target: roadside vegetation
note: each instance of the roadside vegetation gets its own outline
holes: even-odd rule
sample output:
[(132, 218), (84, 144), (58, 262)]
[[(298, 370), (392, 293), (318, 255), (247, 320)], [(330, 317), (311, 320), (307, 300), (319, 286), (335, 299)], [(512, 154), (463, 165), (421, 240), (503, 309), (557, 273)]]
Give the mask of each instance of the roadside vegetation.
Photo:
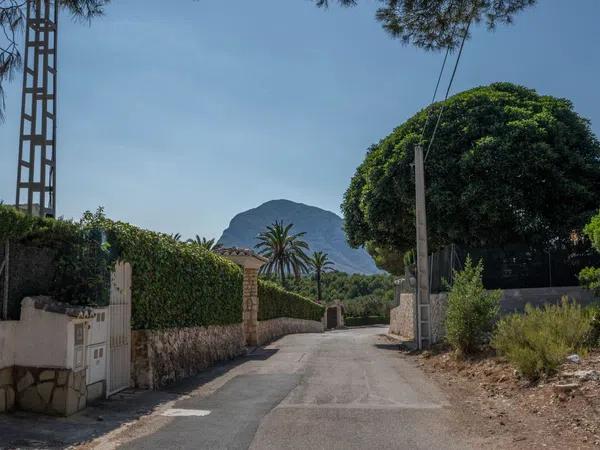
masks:
[(553, 375), (572, 353), (583, 356), (600, 344), (600, 308), (593, 306), (583, 307), (574, 300), (564, 297), (560, 304), (551, 304), (538, 308), (526, 304), (525, 313), (513, 313), (498, 320), (500, 291), (486, 291), (482, 283), (483, 263), (479, 262), (476, 266), (468, 257), (463, 271), (455, 272), (454, 281), (449, 291), (446, 319), (446, 341), (459, 357), (471, 356), (488, 350), (495, 350), (499, 356), (504, 358), (525, 378), (533, 382), (543, 377)]

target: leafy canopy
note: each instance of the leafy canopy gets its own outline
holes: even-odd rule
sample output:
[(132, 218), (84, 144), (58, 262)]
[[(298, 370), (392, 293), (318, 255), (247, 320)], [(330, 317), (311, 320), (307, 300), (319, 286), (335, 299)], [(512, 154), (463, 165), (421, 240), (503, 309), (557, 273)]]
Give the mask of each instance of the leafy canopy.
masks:
[(255, 246), (259, 253), (269, 259), (268, 263), (261, 268), (261, 273), (268, 274), (274, 273), (279, 275), (282, 283), (285, 283), (285, 278), (286, 274), (294, 274), (295, 278), (299, 278), (301, 274), (308, 272), (309, 257), (305, 253), (309, 248), (307, 243), (301, 238), (307, 233), (303, 232), (297, 233), (292, 233), (293, 224), (284, 225), (283, 222), (276, 221), (258, 236), (258, 242)]
[[(381, 7), (377, 10), (376, 17), (383, 27), (392, 37), (400, 39), (404, 44), (409, 44), (429, 50), (435, 50), (443, 48), (456, 48), (467, 29), (468, 23), (472, 20), (476, 23), (484, 21), (489, 29), (494, 29), (499, 24), (510, 24), (517, 13), (526, 8), (535, 4), (537, 0), (383, 0), (379, 0)], [(358, 5), (358, 0), (336, 0), (339, 5), (347, 7)], [(314, 0), (318, 7), (327, 7), (334, 0)]]
[[(463, 92), (421, 111), (396, 129), (391, 134), (369, 149), (364, 161), (358, 168), (345, 194), (342, 206), (347, 236), (351, 245), (389, 249), (400, 254), (415, 248), (414, 179), (412, 165), (414, 158), (414, 146), (420, 142), (428, 112), (434, 117), (444, 104), (445, 112), (426, 164), (427, 206), (430, 250), (434, 251), (453, 242), (468, 247), (500, 246), (512, 242), (542, 243), (558, 238), (567, 238), (572, 230), (580, 230), (596, 208), (600, 192), (600, 144), (590, 129), (589, 122), (574, 112), (570, 100), (538, 95), (535, 91), (508, 83), (496, 83)], [(430, 120), (424, 135), (425, 149), (434, 124)]]

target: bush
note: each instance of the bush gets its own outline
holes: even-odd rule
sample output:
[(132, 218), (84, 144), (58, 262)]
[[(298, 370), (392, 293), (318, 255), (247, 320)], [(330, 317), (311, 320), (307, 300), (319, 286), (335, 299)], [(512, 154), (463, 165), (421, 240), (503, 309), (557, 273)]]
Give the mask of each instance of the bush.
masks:
[(258, 317), (260, 321), (283, 317), (321, 321), (325, 311), (324, 307), (300, 295), (287, 291), (276, 284), (268, 281), (259, 280), (258, 287), (259, 304)]
[(370, 316), (366, 317), (344, 317), (344, 324), (347, 326), (361, 326), (381, 324), (389, 324), (389, 318), (382, 316)]
[(164, 234), (141, 229), (126, 223), (104, 220), (103, 225), (114, 251), (121, 259), (130, 263), (132, 267), (132, 328), (137, 329), (162, 329), (167, 328), (233, 324), (242, 322), (242, 270), (233, 263), (197, 245), (189, 245)]
[(487, 336), (491, 332), (499, 310), (500, 291), (486, 292), (482, 282), (483, 264), (481, 260), (477, 265), (473, 265), (471, 258), (467, 255), (464, 271), (454, 271), (454, 282), (450, 289), (448, 297), (448, 304), (445, 324), (446, 328), (446, 338), (450, 345), (460, 354), (469, 354), (477, 351), (485, 341)]
[[(98, 225), (98, 221), (102, 216), (101, 208), (96, 214), (87, 213), (80, 222), (67, 221), (58, 219), (31, 217), (13, 207), (0, 205), (0, 243), (8, 240), (13, 244), (13, 248), (34, 259), (26, 261), (25, 269), (35, 272), (34, 276), (39, 276), (40, 272), (46, 274), (45, 282), (39, 284), (27, 280), (28, 274), (19, 274), (21, 282), (25, 281), (27, 285), (37, 286), (26, 290), (9, 291), (10, 318), (18, 318), (23, 294), (29, 295), (48, 294), (63, 302), (78, 305), (104, 305), (108, 303), (109, 297), (110, 270), (114, 262), (108, 246), (103, 240), (102, 232)], [(42, 254), (52, 256), (39, 260), (34, 258), (35, 249), (41, 249)]]
[(535, 380), (544, 375), (552, 374), (570, 353), (585, 353), (592, 331), (592, 309), (582, 307), (574, 301), (570, 301), (564, 296), (560, 305), (547, 305), (539, 309), (527, 304), (524, 314), (513, 314), (501, 320), (492, 341), (492, 346), (512, 363), (522, 375), (531, 380)]

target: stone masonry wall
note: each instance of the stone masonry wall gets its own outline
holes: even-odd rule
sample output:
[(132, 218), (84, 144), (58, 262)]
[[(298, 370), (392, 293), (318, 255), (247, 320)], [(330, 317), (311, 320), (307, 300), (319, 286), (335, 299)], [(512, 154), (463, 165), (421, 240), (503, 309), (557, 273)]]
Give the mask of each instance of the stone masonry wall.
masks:
[(246, 341), (246, 345), (250, 346), (254, 346), (258, 345), (258, 307), (259, 303), (258, 292), (258, 269), (245, 267), (244, 269), (243, 288), (243, 316), (244, 330)]
[(407, 293), (402, 293), (400, 296), (400, 302), (399, 306), (390, 310), (390, 324), (389, 333), (400, 336), (407, 339), (415, 339), (415, 294)]
[(194, 375), (220, 361), (231, 359), (245, 353), (245, 340), (243, 323), (233, 325), (181, 328), (162, 330), (140, 330), (132, 331), (132, 385), (141, 388), (156, 389), (181, 379)]
[(317, 321), (289, 318), (277, 318), (272, 320), (260, 321), (258, 323), (258, 345), (263, 345), (287, 334), (304, 333), (320, 333), (324, 331), (324, 326), (322, 321)]
[(82, 370), (75, 372), (69, 369), (55, 369), (35, 368), (15, 366), (13, 374), (16, 387), (15, 407), (22, 410), (53, 415), (67, 416), (85, 408), (87, 395), (86, 384), (86, 371)]

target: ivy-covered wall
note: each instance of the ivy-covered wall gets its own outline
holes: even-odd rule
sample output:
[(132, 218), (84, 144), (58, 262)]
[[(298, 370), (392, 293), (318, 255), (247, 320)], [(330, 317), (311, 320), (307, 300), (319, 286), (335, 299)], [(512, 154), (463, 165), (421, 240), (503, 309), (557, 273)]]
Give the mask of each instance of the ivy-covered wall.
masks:
[(258, 317), (259, 321), (285, 317), (317, 321), (321, 321), (325, 311), (324, 307), (302, 296), (285, 290), (276, 284), (269, 281), (259, 280), (258, 289), (259, 304)]
[(199, 246), (180, 242), (167, 235), (141, 229), (125, 223), (105, 220), (104, 227), (114, 251), (119, 258), (130, 263), (132, 267), (132, 328), (137, 329), (158, 329), (233, 324), (242, 323), (242, 270), (231, 262)]
[[(12, 207), (0, 205), (0, 246), (9, 240), (15, 251), (11, 265), (11, 279), (18, 285), (17, 281), (35, 267), (37, 271), (44, 274), (42, 285), (35, 285), (36, 292), (26, 294), (51, 295), (63, 302), (82, 305), (102, 305), (108, 303), (110, 290), (110, 272), (117, 258), (129, 262), (132, 267), (132, 328), (137, 329), (156, 329), (235, 324), (242, 322), (242, 270), (233, 263), (198, 246), (180, 242), (164, 234), (141, 229), (132, 225), (107, 219), (100, 208), (95, 214), (87, 212), (79, 222), (61, 220), (33, 218)], [(11, 318), (18, 319), (21, 291), (15, 292), (11, 304)], [(41, 260), (30, 256), (35, 253), (31, 248), (50, 256), (43, 260), (45, 269), (36, 266)]]

